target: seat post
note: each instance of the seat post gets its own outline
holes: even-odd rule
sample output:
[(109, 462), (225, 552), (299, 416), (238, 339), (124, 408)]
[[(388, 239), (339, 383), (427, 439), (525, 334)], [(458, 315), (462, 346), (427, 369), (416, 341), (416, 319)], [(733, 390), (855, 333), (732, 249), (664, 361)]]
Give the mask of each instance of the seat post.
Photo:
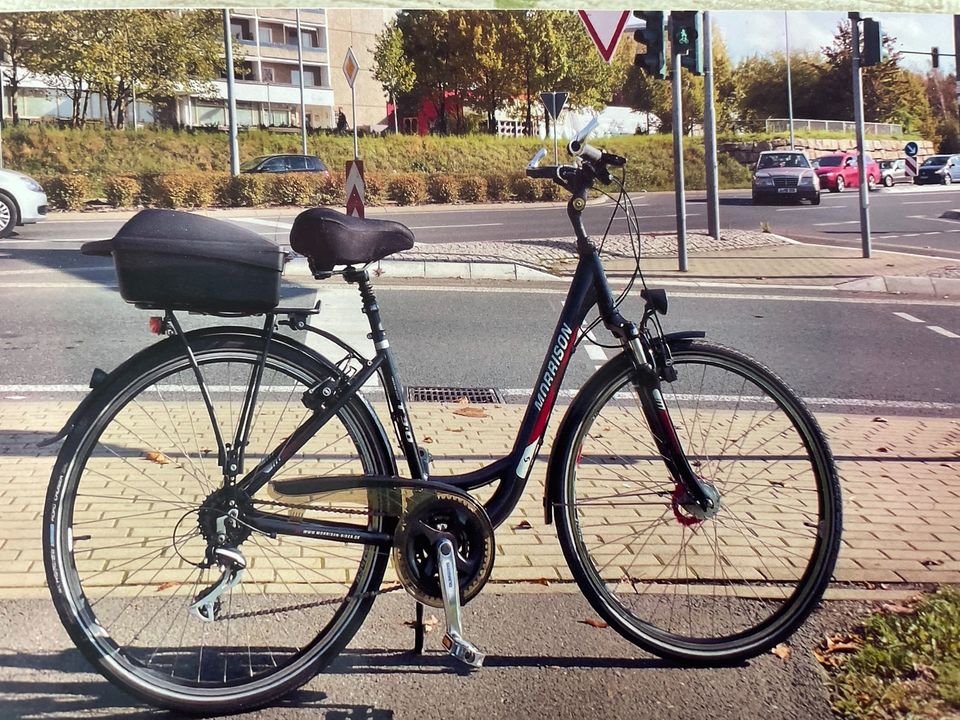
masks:
[(413, 479), (426, 480), (429, 475), (429, 456), (419, 448), (409, 419), (403, 387), (400, 381), (394, 359), (382, 325), (379, 308), (370, 278), (367, 270), (348, 267), (343, 273), (345, 280), (358, 285), (363, 305), (362, 310), (367, 315), (371, 331), (370, 337), (373, 342), (377, 355), (383, 358), (381, 375), (393, 422)]

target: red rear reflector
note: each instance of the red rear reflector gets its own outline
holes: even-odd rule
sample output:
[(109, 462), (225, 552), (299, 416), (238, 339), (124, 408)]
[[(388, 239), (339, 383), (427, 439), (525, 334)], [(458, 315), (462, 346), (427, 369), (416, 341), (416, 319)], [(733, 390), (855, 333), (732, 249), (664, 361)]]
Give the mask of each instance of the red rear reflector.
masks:
[(163, 318), (161, 317), (154, 316), (149, 318), (149, 329), (152, 334), (160, 335), (163, 330)]

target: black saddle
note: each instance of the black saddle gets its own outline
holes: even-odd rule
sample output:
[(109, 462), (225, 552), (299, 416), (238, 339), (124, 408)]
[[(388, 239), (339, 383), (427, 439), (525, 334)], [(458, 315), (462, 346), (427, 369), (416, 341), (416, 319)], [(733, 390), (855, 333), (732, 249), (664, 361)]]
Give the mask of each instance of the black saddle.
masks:
[(291, 246), (298, 253), (307, 257), (313, 272), (329, 272), (337, 265), (365, 265), (393, 254), (413, 247), (415, 239), (410, 229), (400, 223), (392, 221), (356, 218), (331, 209), (315, 208), (303, 212), (296, 218), (290, 233)]

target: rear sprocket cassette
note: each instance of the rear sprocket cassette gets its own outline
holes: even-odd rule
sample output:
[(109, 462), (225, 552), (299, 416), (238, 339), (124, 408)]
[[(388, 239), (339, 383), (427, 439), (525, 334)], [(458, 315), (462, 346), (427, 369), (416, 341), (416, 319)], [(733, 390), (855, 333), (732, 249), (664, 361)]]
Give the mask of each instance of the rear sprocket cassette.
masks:
[(461, 603), (465, 603), (477, 595), (488, 579), (493, 567), (495, 555), (494, 529), (483, 507), (469, 496), (445, 492), (418, 491), (414, 494), (401, 517), (395, 534), (393, 558), (398, 577), (405, 588), (415, 599), (426, 605), (439, 608), (443, 605), (440, 587), (436, 551), (436, 543), (444, 537), (449, 537), (455, 548)]

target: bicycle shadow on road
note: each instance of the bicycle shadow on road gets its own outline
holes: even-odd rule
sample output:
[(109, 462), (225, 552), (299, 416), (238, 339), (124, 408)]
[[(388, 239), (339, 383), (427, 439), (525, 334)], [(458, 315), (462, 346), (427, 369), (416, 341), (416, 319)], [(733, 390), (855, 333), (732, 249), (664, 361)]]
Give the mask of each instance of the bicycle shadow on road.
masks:
[[(126, 720), (155, 720), (181, 718), (179, 713), (148, 707), (131, 698), (94, 673), (85, 658), (75, 649), (46, 653), (33, 653), (0, 648), (0, 716), (5, 720), (23, 720), (44, 716), (77, 717), (81, 716), (122, 717)], [(394, 712), (365, 705), (330, 704), (326, 693), (301, 689), (270, 705), (274, 713), (285, 708), (314, 712), (329, 720), (391, 720)], [(257, 718), (259, 712), (224, 717)]]

